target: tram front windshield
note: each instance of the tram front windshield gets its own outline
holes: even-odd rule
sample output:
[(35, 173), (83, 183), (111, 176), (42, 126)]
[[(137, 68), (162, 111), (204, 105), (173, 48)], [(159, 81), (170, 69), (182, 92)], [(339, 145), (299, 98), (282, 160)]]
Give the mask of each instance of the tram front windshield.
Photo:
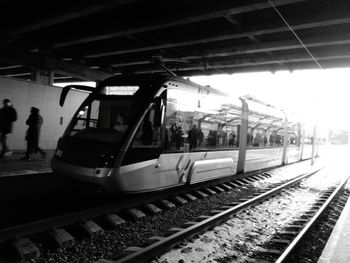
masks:
[(99, 142), (118, 144), (121, 140), (129, 127), (136, 111), (137, 111), (135, 101), (130, 98), (115, 96), (106, 96), (102, 95), (91, 99), (87, 99), (80, 108), (78, 112), (66, 133), (66, 135), (78, 138), (82, 138)]

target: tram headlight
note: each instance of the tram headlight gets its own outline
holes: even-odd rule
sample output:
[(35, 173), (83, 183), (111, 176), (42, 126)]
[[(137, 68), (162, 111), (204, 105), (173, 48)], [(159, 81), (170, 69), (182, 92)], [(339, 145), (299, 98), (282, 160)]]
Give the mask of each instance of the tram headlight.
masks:
[(102, 154), (101, 157), (99, 164), (98, 162), (98, 167), (110, 167), (114, 164), (116, 156), (114, 154), (110, 154), (110, 153), (108, 154)]

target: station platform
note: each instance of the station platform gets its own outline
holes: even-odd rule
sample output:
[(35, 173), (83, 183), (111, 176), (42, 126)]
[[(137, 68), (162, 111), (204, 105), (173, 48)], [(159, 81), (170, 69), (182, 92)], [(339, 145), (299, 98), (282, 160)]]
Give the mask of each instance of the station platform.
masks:
[(350, 262), (350, 198), (349, 198), (344, 208), (342, 213), (335, 226), (329, 239), (317, 263), (341, 263)]
[(54, 150), (45, 150), (47, 155), (45, 159), (41, 158), (40, 154), (35, 154), (31, 155), (31, 161), (25, 160), (20, 160), (25, 154), (25, 150), (22, 151), (15, 151), (9, 156), (0, 159), (0, 178), (3, 177), (18, 176), (18, 175), (38, 173), (44, 173), (51, 172), (50, 162), (54, 154)]
[(65, 181), (64, 179), (56, 177), (52, 174), (50, 163), (54, 153), (54, 150), (45, 150), (47, 158), (43, 159), (40, 154), (33, 154), (30, 161), (25, 160), (21, 160), (25, 153), (23, 149), (22, 151), (14, 151), (12, 155), (0, 159), (0, 205), (8, 205), (8, 200), (15, 201), (13, 200), (31, 199), (38, 199), (45, 198), (50, 195), (56, 195), (58, 196), (74, 194), (79, 194), (79, 185), (77, 186)]

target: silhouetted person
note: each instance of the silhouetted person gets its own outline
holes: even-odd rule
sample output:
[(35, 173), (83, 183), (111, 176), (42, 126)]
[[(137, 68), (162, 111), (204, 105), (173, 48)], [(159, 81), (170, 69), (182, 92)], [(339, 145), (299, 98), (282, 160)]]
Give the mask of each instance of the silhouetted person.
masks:
[(230, 134), (229, 139), (229, 147), (233, 147), (234, 146), (236, 141), (235, 142), (236, 138), (236, 134), (232, 131)]
[(176, 129), (176, 124), (172, 124), (169, 130), (170, 134), (170, 145), (171, 147), (175, 145), (176, 130), (177, 128)]
[(12, 132), (13, 124), (17, 119), (17, 115), (16, 111), (13, 107), (9, 99), (4, 99), (3, 102), (4, 107), (0, 109), (0, 140), (2, 147), (2, 151), (0, 155), (0, 157), (4, 157), (9, 155), (12, 153), (9, 149), (7, 143), (7, 134), (11, 133)]
[(204, 134), (201, 128), (200, 130), (199, 128), (198, 133), (198, 146), (201, 146), (203, 142), (204, 138)]
[(178, 151), (179, 150), (181, 146), (183, 141), (183, 136), (182, 138), (183, 134), (182, 129), (179, 125), (179, 127), (177, 127), (174, 134), (173, 135), (175, 143), (175, 147)]
[(189, 148), (190, 152), (191, 150), (195, 150), (197, 146), (198, 134), (198, 130), (196, 126), (197, 125), (193, 125), (191, 130), (189, 130), (188, 135)]
[(43, 121), (42, 117), (39, 113), (39, 109), (34, 107), (31, 108), (31, 113), (28, 118), (26, 122), (28, 126), (28, 130), (27, 130), (25, 139), (27, 142), (27, 149), (25, 155), (22, 159), (23, 160), (30, 160), (30, 154), (39, 152), (42, 156), (44, 158), (46, 157), (46, 153), (39, 147), (39, 140), (41, 127), (43, 123)]
[(248, 132), (247, 135), (247, 145), (249, 145), (252, 139), (251, 137), (252, 137)]
[(272, 132), (269, 138), (270, 146), (275, 146), (276, 142), (277, 135), (276, 132)]
[(276, 145), (279, 146), (282, 144), (282, 139), (281, 135), (277, 135), (275, 141)]

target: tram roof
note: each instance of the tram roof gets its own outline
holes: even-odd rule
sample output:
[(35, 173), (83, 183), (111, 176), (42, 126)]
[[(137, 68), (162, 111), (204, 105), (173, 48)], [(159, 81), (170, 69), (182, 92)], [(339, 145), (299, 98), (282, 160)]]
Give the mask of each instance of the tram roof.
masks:
[(350, 65), (350, 0), (329, 1), (309, 0), (246, 0), (242, 1), (222, 0), (167, 1), (153, 0), (136, 0), (34, 1), (6, 0), (0, 2), (1, 39), (0, 44), (0, 75), (30, 80), (33, 68), (39, 68), (46, 72), (54, 71), (55, 82), (68, 82), (86, 80), (101, 80), (114, 75), (143, 74), (164, 72), (165, 67), (181, 76), (260, 71), (264, 70), (273, 71), (285, 69), (290, 70), (308, 68), (317, 68), (342, 67)]
[(196, 93), (201, 92), (208, 94), (213, 94), (221, 96), (229, 96), (229, 95), (219, 90), (212, 87), (198, 84), (182, 77), (163, 74), (148, 74), (146, 75), (137, 75), (119, 76), (115, 76), (107, 79), (101, 82), (100, 85), (101, 87), (112, 85), (137, 85), (154, 84), (162, 86), (166, 86), (167, 88), (182, 89), (186, 89), (195, 91)]

